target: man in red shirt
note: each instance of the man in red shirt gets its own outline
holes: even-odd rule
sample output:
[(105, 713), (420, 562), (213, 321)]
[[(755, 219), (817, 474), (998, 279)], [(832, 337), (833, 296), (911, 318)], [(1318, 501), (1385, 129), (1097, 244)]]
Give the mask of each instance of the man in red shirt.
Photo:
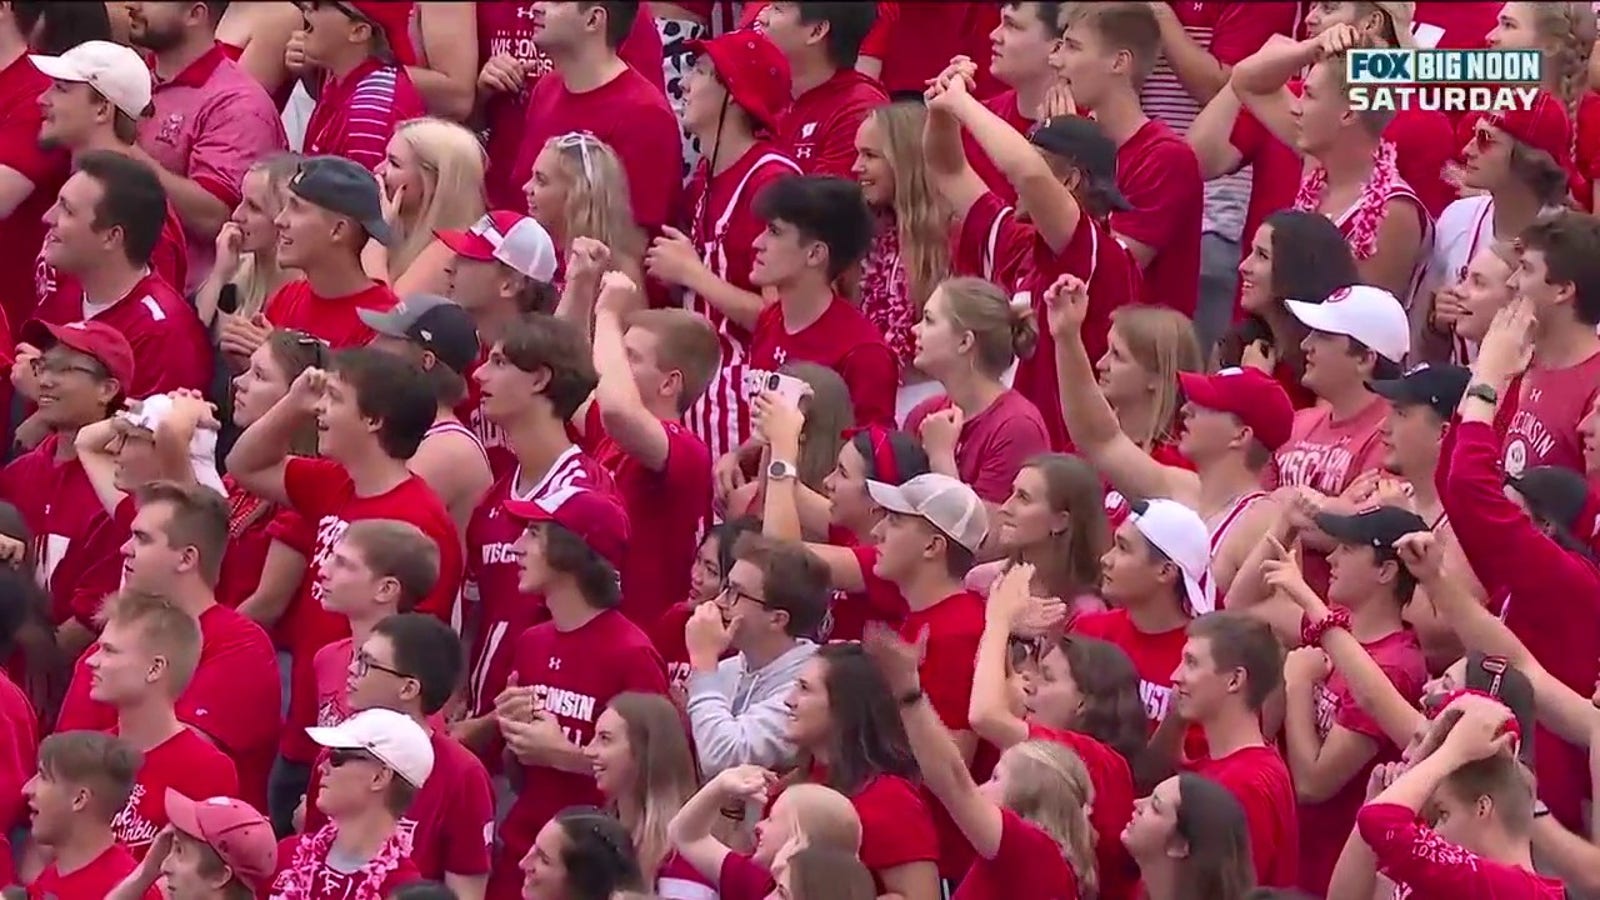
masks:
[(112, 820), (124, 807), (133, 791), (142, 755), (121, 738), (96, 732), (70, 731), (50, 735), (40, 744), (38, 771), (22, 788), (32, 814), (30, 833), (32, 842), (49, 853), (50, 861), (29, 886), (29, 897), (105, 897), (139, 865), (129, 850), (117, 842), (112, 832)]
[(166, 825), (165, 796), (168, 788), (196, 796), (233, 796), (239, 792), (238, 774), (232, 759), (179, 719), (175, 705), (197, 671), (203, 638), (198, 623), (184, 609), (160, 597), (126, 591), (107, 601), (105, 626), (94, 650), (87, 656), (86, 665), (91, 678), (90, 698), (111, 705), (117, 717), (114, 732), (144, 756), (133, 792), (111, 824), (116, 839), (141, 859)]
[(1288, 888), (1296, 884), (1300, 842), (1296, 806), (1296, 786), (1283, 759), (1262, 735), (1260, 720), (1262, 705), (1283, 683), (1283, 650), (1268, 625), (1240, 612), (1213, 612), (1191, 622), (1179, 665), (1172, 675), (1176, 715), (1170, 723), (1195, 722), (1205, 732), (1206, 756), (1182, 760), (1182, 768), (1216, 781), (1235, 795), (1245, 813), (1258, 885)]
[(705, 443), (683, 424), (682, 415), (699, 399), (719, 364), (718, 338), (705, 318), (684, 309), (626, 310), (641, 297), (626, 275), (614, 272), (604, 275), (595, 317), (593, 344), (594, 364), (599, 377), (595, 395), (572, 420), (583, 449), (611, 472), (632, 527), (653, 538), (634, 544), (621, 573), (625, 588), (622, 612), (642, 627), (652, 627), (667, 608), (687, 595), (698, 536), (710, 522), (712, 460)]
[(171, 894), (188, 896), (188, 891), (215, 889), (219, 872), (229, 877), (220, 887), (224, 897), (236, 897), (247, 891), (252, 897), (263, 893), (277, 867), (277, 842), (269, 823), (261, 813), (241, 800), (225, 797), (211, 797), (196, 801), (170, 789), (165, 796), (166, 813), (174, 831), (173, 846), (158, 873), (149, 880), (152, 887), (158, 879), (165, 880)]
[(306, 125), (304, 148), (306, 155), (332, 155), (347, 158), (372, 171), (386, 158), (388, 141), (399, 123), (427, 114), (426, 105), (404, 68), (417, 60), (407, 32), (413, 4), (367, 0), (310, 3), (303, 7), (305, 59), (322, 70), (316, 104)]
[(855, 70), (861, 46), (877, 17), (877, 4), (855, 2), (772, 2), (760, 12), (759, 27), (789, 61), (794, 101), (782, 118), (777, 140), (808, 174), (849, 177), (856, 157), (854, 141), (858, 127), (872, 109), (887, 102), (889, 98), (877, 81)]
[(755, 212), (768, 226), (756, 239), (751, 281), (754, 286), (776, 292), (779, 300), (760, 312), (753, 331), (749, 364), (752, 369), (774, 371), (792, 361), (812, 362), (832, 369), (840, 375), (849, 390), (858, 424), (893, 423), (899, 368), (882, 335), (854, 303), (835, 293), (838, 277), (863, 257), (870, 243), (874, 224), (857, 183), (830, 176), (792, 176), (773, 182), (756, 199)]
[(37, 301), (33, 280), (34, 266), (46, 232), (42, 217), (70, 172), (68, 154), (40, 146), (38, 139), (43, 117), (39, 99), (51, 86), (51, 79), (39, 71), (28, 56), (30, 35), (46, 3), (37, 9), (28, 14), (9, 6), (0, 12), (0, 213), (0, 247), (6, 258), (0, 268), (0, 305), (13, 329), (29, 318)]
[(400, 886), (422, 879), (410, 856), (411, 832), (402, 827), (401, 818), (432, 775), (436, 760), (426, 729), (407, 715), (387, 709), (368, 709), (333, 727), (307, 729), (312, 742), (330, 751), (322, 766), (323, 788), (318, 798), (319, 808), (329, 821), (322, 828), (283, 840), (278, 847), (278, 871), (272, 881), (270, 895), (345, 900), (369, 895), (363, 885), (378, 885), (372, 895), (386, 897)]
[(682, 152), (664, 152), (664, 148), (681, 146), (681, 130), (661, 88), (620, 59), (617, 52), (639, 13), (639, 4), (628, 2), (566, 2), (537, 4), (533, 42), (553, 63), (552, 77), (541, 77), (530, 90), (522, 136), (509, 182), (520, 190), (530, 180), (535, 160), (549, 139), (572, 132), (588, 132), (612, 148), (622, 162), (630, 189), (634, 220), (649, 233), (667, 222), (681, 190), (683, 175)]
[[(1060, 3), (1010, 0), (1002, 5), (999, 24), (989, 36), (993, 50), (988, 73), (1009, 89), (983, 99), (983, 105), (1023, 135), (1030, 133), (1038, 122), (1047, 118), (1047, 94), (1061, 80), (1051, 61), (1052, 55), (1062, 36), (1064, 20)], [(969, 134), (963, 134), (967, 160), (988, 188), (1008, 204), (1016, 201), (1016, 191)]]
[[(154, 482), (139, 489), (133, 496), (138, 506), (123, 553), (122, 577), (128, 590), (161, 597), (196, 621), (203, 639), (195, 673), (177, 699), (176, 716), (197, 734), (219, 747), (233, 760), (244, 799), (264, 803), (267, 775), (278, 736), (281, 695), (279, 671), (271, 642), (259, 625), (215, 601), (213, 591), (227, 540), (228, 509), (224, 500), (209, 488)], [(93, 644), (78, 660), (60, 712), (57, 728), (109, 730), (116, 725), (116, 711), (93, 696), (93, 674), (88, 663), (99, 648)]]
[(1111, 215), (1111, 227), (1145, 272), (1143, 299), (1147, 302), (1164, 305), (1193, 316), (1198, 287), (1203, 189), (1198, 160), (1181, 135), (1162, 121), (1148, 117), (1140, 104), (1140, 88), (1161, 55), (1160, 27), (1148, 3), (1116, 2), (1081, 6), (1069, 14), (1056, 64), (1062, 76), (1071, 83), (1071, 96), (1079, 108), (1093, 111), (1096, 121), (1117, 147), (1116, 182), (1129, 207)]
[[(480, 759), (452, 738), (437, 720), (464, 673), (464, 656), (459, 638), (444, 623), (424, 614), (402, 613), (382, 618), (370, 631), (352, 662), (347, 704), (356, 712), (377, 708), (403, 713), (428, 731), (434, 754), (434, 769), (400, 821), (399, 828), (412, 834), (411, 858), (424, 878), (443, 882), (461, 897), (482, 897), (490, 867), (494, 828), (494, 799), (488, 772)], [(314, 775), (307, 794), (304, 832), (313, 833), (328, 821), (318, 804), (322, 780)]]

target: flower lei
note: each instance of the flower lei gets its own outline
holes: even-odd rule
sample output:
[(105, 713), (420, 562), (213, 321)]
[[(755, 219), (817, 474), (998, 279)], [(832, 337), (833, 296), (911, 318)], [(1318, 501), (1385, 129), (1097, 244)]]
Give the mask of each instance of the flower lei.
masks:
[[(1396, 148), (1392, 141), (1381, 141), (1375, 154), (1372, 174), (1364, 185), (1351, 217), (1347, 241), (1355, 258), (1359, 261), (1371, 258), (1377, 250), (1377, 232), (1385, 216), (1387, 200), (1402, 181), (1396, 166)], [(1294, 203), (1295, 210), (1317, 211), (1327, 187), (1328, 173), (1324, 166), (1318, 165), (1302, 179)]]
[[(337, 833), (337, 826), (331, 822), (325, 825), (308, 840), (302, 839), (296, 846), (292, 866), (284, 873), (287, 877), (282, 887), (272, 890), (273, 900), (309, 900), (316, 896), (313, 885), (316, 874), (324, 865)], [(352, 881), (364, 875), (351, 896), (352, 900), (381, 900), (381, 890), (385, 880), (411, 852), (411, 840), (409, 834), (397, 828), (368, 862), (352, 876)]]

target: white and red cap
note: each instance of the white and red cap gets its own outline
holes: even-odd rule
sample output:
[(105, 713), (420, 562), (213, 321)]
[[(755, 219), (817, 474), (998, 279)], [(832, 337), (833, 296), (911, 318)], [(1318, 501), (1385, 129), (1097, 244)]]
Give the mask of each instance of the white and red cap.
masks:
[(415, 788), (422, 788), (433, 769), (435, 760), (431, 740), (424, 728), (409, 716), (389, 709), (371, 708), (356, 713), (338, 725), (327, 727), (307, 727), (306, 734), (318, 745), (334, 750), (355, 750), (367, 752)]
[(435, 235), (447, 248), (459, 255), (482, 262), (498, 261), (526, 276), (541, 282), (550, 282), (558, 268), (558, 257), (554, 243), (546, 230), (534, 218), (513, 211), (497, 210), (487, 213), (466, 230), (436, 230)]
[(1212, 374), (1178, 372), (1180, 389), (1189, 402), (1204, 409), (1231, 414), (1251, 430), (1256, 440), (1269, 451), (1275, 451), (1288, 442), (1293, 428), (1294, 409), (1286, 391), (1276, 379), (1257, 369), (1233, 367)]
[(527, 500), (508, 499), (502, 505), (510, 515), (527, 523), (552, 522), (575, 534), (593, 551), (620, 569), (626, 556), (627, 545), (630, 537), (630, 524), (626, 510), (614, 499), (604, 494), (583, 488), (567, 487)]
[(1190, 615), (1197, 616), (1214, 611), (1216, 607), (1214, 585), (1208, 569), (1211, 558), (1210, 533), (1203, 520), (1194, 510), (1175, 501), (1158, 498), (1131, 502), (1129, 520), (1148, 543), (1176, 565), (1182, 574)]
[(130, 47), (108, 41), (90, 40), (73, 47), (59, 56), (31, 55), (30, 60), (39, 71), (55, 81), (88, 84), (121, 111), (135, 119), (142, 117), (152, 103), (153, 83), (150, 69), (141, 56)]
[(1321, 303), (1286, 299), (1285, 304), (1291, 314), (1301, 323), (1312, 330), (1349, 337), (1391, 362), (1401, 363), (1409, 351), (1410, 325), (1405, 309), (1392, 293), (1382, 288), (1369, 285), (1354, 285), (1337, 289)]
[(920, 517), (968, 551), (977, 554), (988, 533), (987, 515), (981, 500), (971, 487), (958, 479), (940, 473), (925, 473), (897, 485), (871, 480), (867, 481), (868, 494), (874, 502), (889, 512)]
[(237, 878), (252, 889), (261, 890), (270, 881), (277, 868), (277, 841), (270, 823), (261, 813), (242, 800), (226, 797), (193, 800), (169, 787), (165, 793), (164, 804), (168, 819), (176, 830), (211, 847)]

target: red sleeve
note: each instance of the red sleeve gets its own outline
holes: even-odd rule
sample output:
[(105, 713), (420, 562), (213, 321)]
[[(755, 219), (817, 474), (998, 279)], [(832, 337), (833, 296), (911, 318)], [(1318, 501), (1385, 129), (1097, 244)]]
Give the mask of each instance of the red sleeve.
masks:
[(1277, 140), (1250, 111), (1242, 108), (1237, 115), (1229, 136), (1229, 142), (1242, 157), (1242, 165), (1248, 165), (1262, 150), (1267, 142)]
[(680, 128), (670, 109), (663, 102), (659, 105), (640, 105), (631, 110), (619, 111), (628, 116), (629, 126), (612, 134), (611, 143), (627, 173), (634, 217), (639, 226), (652, 234), (668, 221), (681, 193), (683, 176), (681, 154), (661, 152), (664, 147), (681, 146)]
[(1356, 823), (1362, 837), (1374, 853), (1379, 871), (1396, 883), (1423, 890), (1428, 896), (1451, 896), (1459, 900), (1505, 896), (1528, 896), (1526, 881), (1511, 885), (1508, 894), (1499, 891), (1506, 887), (1481, 857), (1456, 844), (1447, 841), (1419, 821), (1413, 811), (1397, 804), (1368, 803), (1358, 811)]
[[(900, 18), (899, 2), (878, 2), (875, 22), (863, 41), (860, 50), (860, 55), (882, 59), (890, 48), (891, 38), (896, 36), (895, 26)], [(911, 39), (910, 35), (899, 35), (904, 39)]]
[[(148, 396), (181, 388), (206, 391), (214, 374), (212, 348), (204, 330), (197, 320), (186, 322), (170, 318), (153, 323), (129, 340), (135, 357), (134, 387), (128, 392), (134, 396)], [(167, 278), (159, 260), (163, 247), (175, 248), (176, 252), (186, 254), (183, 246), (164, 240), (157, 246), (157, 258), (153, 262), (157, 271)], [(177, 291), (182, 289), (183, 281), (170, 283)], [(193, 313), (186, 307), (180, 314), (192, 317)]]
[(772, 891), (774, 884), (769, 872), (751, 860), (749, 856), (730, 851), (724, 858), (717, 880), (720, 897), (724, 900), (762, 900)]
[(632, 691), (664, 695), (670, 695), (670, 690), (664, 662), (653, 646), (647, 642), (641, 649), (649, 652), (630, 652), (622, 655), (621, 685), (618, 693)]
[(444, 871), (463, 875), (483, 875), (490, 871), (490, 847), (493, 841), (494, 817), (494, 799), (488, 775), (483, 766), (475, 761), (465, 769), (465, 776), (457, 786), (453, 802), (446, 804), (448, 819), (441, 831), (445, 844), (442, 856)]
[(276, 657), (269, 639), (259, 626), (241, 619), (238, 633), (214, 635), (221, 646), (215, 649), (204, 674), (199, 673), (177, 703), (177, 713), (180, 719), (203, 733), (230, 754), (238, 755), (269, 743), (279, 732), (282, 689)]
[[(176, 291), (181, 293), (185, 288), (188, 268), (187, 241), (170, 208), (150, 260), (150, 269)], [(181, 384), (174, 385), (204, 390), (209, 387), (209, 382), (191, 383), (186, 380)], [(153, 375), (136, 370), (135, 375), (136, 382), (147, 382)], [(148, 393), (161, 392), (165, 389), (154, 389)], [(208, 369), (207, 378), (212, 373)], [(135, 346), (136, 356), (139, 349)]]
[(907, 782), (893, 777), (882, 777), (871, 788), (852, 799), (861, 820), (862, 843), (858, 857), (868, 869), (875, 872), (921, 861), (937, 861), (939, 857), (938, 839), (932, 817), (920, 793)]
[(1161, 141), (1153, 148), (1156, 152), (1142, 154), (1133, 166), (1118, 171), (1117, 184), (1133, 209), (1112, 213), (1111, 224), (1114, 231), (1159, 251), (1175, 241), (1179, 235), (1199, 230), (1198, 206), (1191, 209), (1194, 215), (1184, 216), (1185, 208), (1193, 206), (1188, 200), (1203, 191), (1198, 162), (1192, 150), (1178, 141)]
[(801, 161), (807, 175), (829, 175), (850, 179), (854, 178), (852, 171), (856, 158), (855, 138), (861, 124), (874, 108), (883, 104), (888, 98), (881, 92), (855, 91), (844, 99), (828, 122), (823, 133), (817, 140), (815, 154), (811, 159)]
[(221, 103), (212, 104), (189, 152), (186, 175), (231, 209), (239, 204), (243, 176), (254, 161), (273, 152), (286, 150), (287, 142), (281, 118), (270, 97), (259, 90), (252, 96), (240, 90), (220, 99)]
[(347, 473), (339, 463), (327, 459), (292, 456), (287, 459), (283, 476), (285, 491), (291, 505), (311, 527), (324, 516), (333, 511), (335, 502), (350, 491), (351, 482)]
[(971, 487), (982, 499), (992, 503), (1002, 503), (1010, 496), (1016, 476), (1027, 460), (1050, 450), (1048, 435), (1040, 419), (1016, 414), (996, 427), (993, 439), (980, 447), (983, 452)]
[(35, 185), (35, 189), (57, 177), (67, 169), (68, 161), (64, 152), (43, 150), (36, 139), (42, 120), (42, 113), (36, 102), (17, 103), (7, 111), (6, 122), (8, 127), (0, 130), (0, 165), (12, 168)]
[(846, 355), (839, 365), (839, 374), (846, 384), (855, 409), (856, 425), (882, 424), (892, 427), (894, 423), (895, 401), (899, 378), (898, 364), (889, 348), (880, 341), (860, 346)]
[(896, 585), (874, 574), (874, 568), (878, 559), (879, 549), (874, 545), (860, 545), (849, 548), (855, 554), (865, 587), (863, 592), (869, 607), (869, 614), (877, 618), (900, 619), (910, 610), (907, 601)]
[(1577, 121), (1577, 157), (1575, 162), (1581, 174), (1590, 180), (1600, 179), (1600, 98), (1585, 95), (1579, 105)]
[(94, 634), (101, 629), (94, 621), (107, 597), (116, 592), (121, 586), (123, 561), (120, 549), (128, 537), (127, 530), (118, 526), (109, 516), (96, 516), (94, 529), (84, 540), (73, 543), (56, 569), (53, 580), (59, 579), (63, 574), (70, 573), (71, 594), (69, 603), (72, 615)]
[(923, 690), (945, 726), (952, 731), (971, 730), (968, 714), (979, 634), (975, 631), (950, 634), (931, 634), (919, 670)]
[(287, 508), (281, 508), (275, 511), (272, 519), (267, 526), (267, 533), (270, 539), (282, 543), (309, 558), (314, 548), (315, 540), (315, 532), (309, 523), (295, 510)]
[(1214, 24), (1209, 52), (1220, 64), (1232, 66), (1261, 49), (1274, 33), (1290, 34), (1294, 26), (1298, 3), (1292, 2), (1227, 3)]

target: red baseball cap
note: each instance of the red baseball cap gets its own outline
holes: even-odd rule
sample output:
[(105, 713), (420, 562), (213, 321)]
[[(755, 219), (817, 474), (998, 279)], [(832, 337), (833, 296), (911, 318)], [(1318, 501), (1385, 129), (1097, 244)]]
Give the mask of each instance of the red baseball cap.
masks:
[(554, 522), (581, 538), (587, 546), (619, 569), (624, 561), (630, 533), (629, 519), (624, 508), (613, 499), (603, 494), (582, 488), (568, 487), (528, 500), (509, 499), (502, 505), (509, 514), (528, 523)]
[(1473, 112), (1463, 117), (1458, 134), (1469, 138), (1474, 134), (1477, 123), (1481, 121), (1508, 134), (1519, 142), (1546, 153), (1567, 173), (1570, 181), (1574, 179), (1574, 168), (1572, 154), (1572, 125), (1564, 105), (1547, 91), (1539, 90), (1530, 109), (1516, 109), (1492, 113)]
[(81, 321), (59, 324), (32, 319), (24, 324), (20, 337), (22, 341), (33, 344), (43, 351), (58, 343), (78, 352), (95, 357), (120, 384), (125, 395), (132, 386), (135, 370), (133, 351), (125, 336), (114, 327), (95, 321)]
[(458, 255), (482, 262), (498, 261), (518, 272), (541, 282), (551, 282), (559, 265), (558, 255), (550, 235), (536, 220), (522, 213), (506, 210), (489, 211), (469, 228), (461, 230), (437, 229), (434, 234), (444, 246)]
[(169, 820), (176, 830), (211, 847), (235, 876), (255, 891), (263, 888), (276, 872), (277, 842), (271, 825), (264, 816), (248, 804), (235, 798), (215, 797), (201, 801), (193, 800), (168, 787), (165, 794), (165, 809)]
[[(339, 0), (335, 5), (348, 15), (358, 16), (379, 30), (384, 36), (396, 63), (405, 66), (417, 64), (418, 60), (407, 29), (415, 2), (360, 0)], [(303, 0), (297, 0), (296, 5), (303, 7), (307, 5)]]
[(756, 122), (772, 132), (777, 132), (780, 115), (791, 103), (791, 70), (786, 57), (765, 35), (753, 30), (740, 30), (726, 33), (712, 39), (691, 41), (689, 45), (691, 52), (704, 53), (711, 59), (715, 72), (735, 103), (746, 111)]
[(1225, 369), (1213, 374), (1179, 372), (1178, 377), (1181, 390), (1188, 401), (1205, 409), (1232, 414), (1251, 429), (1256, 439), (1270, 451), (1275, 451), (1288, 442), (1293, 428), (1294, 410), (1286, 391), (1277, 380), (1257, 369), (1247, 367)]

